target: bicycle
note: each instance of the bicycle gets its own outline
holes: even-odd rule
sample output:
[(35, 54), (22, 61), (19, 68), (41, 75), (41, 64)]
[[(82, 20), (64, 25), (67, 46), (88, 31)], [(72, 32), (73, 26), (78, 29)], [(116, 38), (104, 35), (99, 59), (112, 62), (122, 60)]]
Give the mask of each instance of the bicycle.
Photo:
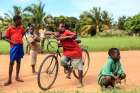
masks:
[[(45, 58), (41, 64), (39, 68), (38, 77), (37, 75), (37, 80), (39, 88), (45, 91), (51, 88), (51, 87), (54, 83), (56, 79), (58, 74), (59, 66), (58, 57), (61, 57), (61, 52), (60, 54), (59, 48), (61, 47), (57, 42), (58, 46), (57, 50), (54, 54), (50, 54), (47, 56)], [(84, 66), (83, 73), (83, 77), (85, 77), (87, 73), (89, 68), (90, 60), (89, 54), (87, 50), (82, 48), (82, 56), (83, 54), (82, 58)], [(77, 80), (79, 78), (78, 76), (78, 72), (77, 70), (73, 70), (73, 74)], [(70, 63), (69, 67), (71, 67), (71, 60)], [(78, 43), (80, 43), (79, 40)], [(45, 80), (45, 81), (42, 80), (46, 79)]]

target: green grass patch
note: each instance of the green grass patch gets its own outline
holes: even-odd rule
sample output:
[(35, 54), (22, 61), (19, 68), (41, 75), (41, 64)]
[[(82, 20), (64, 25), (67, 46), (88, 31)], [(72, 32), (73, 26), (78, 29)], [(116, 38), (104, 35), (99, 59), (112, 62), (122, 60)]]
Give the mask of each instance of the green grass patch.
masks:
[(140, 37), (95, 37), (91, 38), (82, 38), (81, 41), (82, 39), (82, 44), (83, 46), (87, 46), (89, 51), (106, 51), (110, 48), (115, 47), (120, 49), (121, 50), (126, 50), (124, 51), (131, 50), (140, 50)]
[(0, 41), (0, 54), (4, 54), (9, 53), (9, 47), (10, 47), (8, 42), (1, 40)]
[[(125, 51), (130, 50), (140, 50), (140, 37), (130, 37), (124, 36), (126, 37), (95, 37), (85, 38), (81, 38), (82, 42), (81, 44), (84, 48), (85, 47), (90, 51), (108, 51), (108, 49), (114, 47), (119, 48), (119, 49), (124, 51), (125, 49)], [(0, 40), (0, 54), (4, 54), (9, 53), (9, 44), (7, 42)], [(45, 45), (46, 47), (46, 44)]]

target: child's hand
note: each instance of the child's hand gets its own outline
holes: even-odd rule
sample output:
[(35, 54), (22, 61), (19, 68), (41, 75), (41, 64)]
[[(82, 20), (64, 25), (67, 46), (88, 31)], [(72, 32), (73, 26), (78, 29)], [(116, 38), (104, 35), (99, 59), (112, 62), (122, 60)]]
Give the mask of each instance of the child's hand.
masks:
[(14, 41), (10, 41), (10, 43), (14, 44), (18, 44)]
[(64, 37), (59, 37), (56, 39), (60, 40), (64, 40)]
[(115, 80), (119, 79), (119, 77), (115, 75), (113, 76)]
[(59, 33), (55, 32), (57, 33), (54, 33), (55, 38), (56, 37), (59, 37)]

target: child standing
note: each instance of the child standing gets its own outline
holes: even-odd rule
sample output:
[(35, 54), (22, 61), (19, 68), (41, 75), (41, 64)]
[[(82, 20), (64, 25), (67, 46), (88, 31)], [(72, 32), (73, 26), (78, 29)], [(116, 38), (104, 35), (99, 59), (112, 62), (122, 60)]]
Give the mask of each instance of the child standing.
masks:
[(21, 80), (19, 76), (20, 68), (21, 59), (24, 55), (23, 47), (23, 43), (22, 39), (24, 34), (24, 28), (22, 26), (21, 20), (22, 20), (21, 16), (16, 15), (16, 16), (13, 17), (13, 20), (14, 24), (8, 27), (7, 31), (6, 32), (6, 37), (7, 41), (9, 41), (11, 49), (10, 47), (10, 59), (9, 70), (9, 74), (8, 81), (3, 85), (7, 86), (11, 84), (12, 82), (12, 75), (14, 63), (15, 60), (17, 62), (16, 73), (16, 81), (23, 82), (22, 78)]
[(37, 59), (37, 55), (39, 51), (40, 48), (39, 47), (40, 38), (38, 38), (38, 37), (35, 33), (34, 35), (34, 30), (32, 25), (28, 26), (30, 27), (29, 30), (29, 34), (28, 38), (30, 45), (29, 43), (30, 49), (30, 54), (31, 58), (30, 58), (32, 69), (32, 73), (35, 74), (37, 73), (35, 69), (35, 67)]
[(115, 82), (118, 83), (120, 83), (122, 79), (125, 79), (126, 78), (126, 74), (124, 72), (122, 68), (122, 66), (120, 62), (120, 53), (119, 49), (115, 48), (111, 48), (110, 50), (109, 48), (108, 54), (109, 56), (107, 62), (103, 67), (100, 72), (98, 78), (98, 82), (101, 87), (103, 87), (108, 88), (106, 87), (110, 86), (114, 87), (115, 86)]

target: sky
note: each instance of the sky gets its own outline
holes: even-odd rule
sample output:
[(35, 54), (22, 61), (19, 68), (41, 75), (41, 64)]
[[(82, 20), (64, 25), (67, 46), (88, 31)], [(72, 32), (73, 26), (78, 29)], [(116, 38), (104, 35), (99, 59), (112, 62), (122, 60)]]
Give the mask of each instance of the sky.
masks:
[[(140, 13), (140, 0), (41, 0), (42, 2), (46, 4), (45, 9), (46, 14), (51, 14), (53, 16), (58, 16), (62, 15), (67, 16), (73, 16), (78, 18), (80, 14), (84, 11), (88, 11), (93, 7), (101, 7), (102, 10), (107, 10), (114, 19), (116, 19), (121, 16), (125, 15), (126, 16), (132, 16), (138, 13)], [(1, 0), (0, 7), (0, 16), (4, 16), (5, 11), (6, 13), (12, 10), (13, 5), (22, 6), (20, 7), (24, 8), (29, 5), (33, 3), (38, 3), (38, 0)]]

